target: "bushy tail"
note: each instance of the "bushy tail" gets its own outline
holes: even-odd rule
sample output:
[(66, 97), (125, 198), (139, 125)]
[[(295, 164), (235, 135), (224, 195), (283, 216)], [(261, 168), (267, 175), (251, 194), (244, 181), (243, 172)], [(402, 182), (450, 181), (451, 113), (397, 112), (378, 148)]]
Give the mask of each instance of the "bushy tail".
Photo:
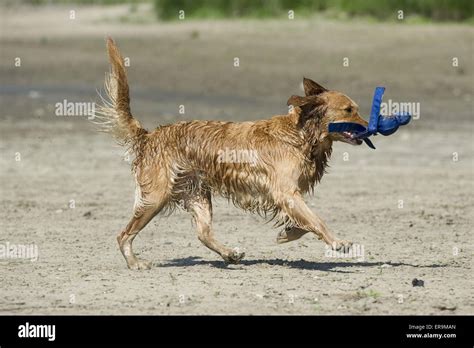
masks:
[(129, 88), (123, 59), (114, 41), (109, 37), (107, 40), (107, 49), (111, 68), (110, 72), (106, 74), (105, 83), (106, 99), (101, 96), (103, 104), (98, 107), (95, 116), (95, 123), (99, 125), (102, 131), (112, 134), (119, 144), (125, 146), (134, 147), (139, 140), (147, 131), (141, 127), (140, 123), (131, 115), (130, 105)]

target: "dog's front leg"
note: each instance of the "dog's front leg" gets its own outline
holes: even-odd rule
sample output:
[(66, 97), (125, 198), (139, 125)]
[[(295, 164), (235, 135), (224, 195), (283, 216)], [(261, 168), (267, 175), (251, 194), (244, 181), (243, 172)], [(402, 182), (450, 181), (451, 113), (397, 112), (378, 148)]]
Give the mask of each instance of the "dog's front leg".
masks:
[(284, 231), (287, 236), (282, 236), (281, 241), (282, 243), (300, 238), (303, 235), (308, 232), (314, 233), (318, 238), (323, 240), (327, 245), (331, 246), (334, 250), (349, 249), (353, 243), (345, 240), (340, 240), (336, 238), (331, 234), (323, 220), (311, 211), (299, 194), (293, 194), (285, 197), (280, 205), (284, 213), (285, 213), (295, 226), (287, 231)]

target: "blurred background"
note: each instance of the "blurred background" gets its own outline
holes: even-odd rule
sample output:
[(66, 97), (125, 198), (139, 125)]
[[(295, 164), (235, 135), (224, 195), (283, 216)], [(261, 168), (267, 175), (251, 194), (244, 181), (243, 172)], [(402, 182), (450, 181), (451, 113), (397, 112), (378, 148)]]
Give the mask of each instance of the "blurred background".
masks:
[(185, 9), (187, 16), (195, 18), (237, 18), (246, 17), (263, 18), (278, 17), (286, 14), (288, 10), (297, 10), (300, 16), (311, 16), (317, 13), (330, 17), (338, 18), (353, 17), (357, 16), (368, 17), (379, 20), (394, 20), (394, 12), (401, 9), (410, 13), (412, 19), (416, 17), (420, 20), (447, 21), (473, 20), (472, 7), (472, 1), (466, 0), (451, 1), (447, 0), (386, 0), (382, 1), (374, 0), (234, 0), (148, 0), (140, 1), (115, 0), (25, 0), (17, 1), (5, 0), (8, 5), (20, 3), (36, 5), (59, 4), (83, 4), (110, 5), (124, 3), (132, 3), (132, 7), (141, 2), (152, 2), (156, 16), (161, 19), (176, 20), (178, 11)]
[[(7, 312), (102, 312), (265, 313), (314, 313), (313, 298), (314, 274), (326, 277), (316, 288), (331, 295), (318, 305), (320, 314), (341, 313), (340, 304), (346, 313), (439, 313), (441, 304), (457, 313), (473, 313), (469, 281), (472, 266), (473, 184), (473, 41), (473, 0), (380, 0), (277, 0), (273, 1), (225, 0), (87, 1), (7, 0), (0, 3), (0, 242), (37, 242), (42, 260), (34, 265), (7, 263), (1, 289), (0, 309)], [(366, 265), (324, 259), (324, 245), (308, 237), (281, 247), (274, 244), (276, 231), (256, 216), (245, 214), (217, 199), (215, 214), (219, 239), (232, 246), (243, 246), (251, 263), (232, 273), (187, 258), (214, 260), (214, 255), (201, 246), (185, 212), (154, 221), (137, 237), (136, 248), (146, 258), (168, 266), (153, 268), (157, 276), (144, 279), (136, 274), (142, 299), (137, 302), (119, 252), (115, 248), (115, 236), (129, 219), (135, 190), (127, 162), (120, 159), (122, 152), (107, 135), (99, 134), (86, 116), (56, 116), (56, 104), (66, 102), (97, 102), (108, 65), (105, 49), (105, 36), (113, 36), (127, 61), (133, 114), (148, 128), (183, 120), (210, 119), (241, 121), (260, 119), (287, 112), (287, 97), (300, 93), (303, 75), (353, 98), (360, 106), (361, 114), (368, 116), (375, 86), (386, 86), (385, 101), (418, 103), (421, 115), (391, 137), (374, 137), (375, 150), (335, 143), (330, 170), (308, 202), (338, 236), (365, 245)], [(174, 298), (179, 284), (192, 286), (196, 302), (190, 307), (168, 307), (149, 303), (145, 298)], [(301, 284), (298, 302), (284, 310), (276, 293), (255, 304), (255, 287), (265, 294), (264, 283), (280, 292), (295, 291), (291, 284)], [(56, 307), (79, 283), (83, 285), (82, 307)], [(180, 274), (183, 283), (163, 282), (160, 294), (153, 290), (153, 279), (168, 279), (169, 273)], [(423, 277), (431, 285), (423, 290), (410, 289), (412, 277)], [(357, 294), (367, 286), (380, 295), (376, 301)], [(274, 260), (272, 272), (259, 272), (267, 266), (265, 259)], [(403, 293), (407, 302), (401, 306), (394, 297)], [(380, 265), (392, 262), (391, 269), (382, 274)], [(289, 281), (272, 279), (273, 270)], [(38, 284), (38, 290), (27, 290), (30, 282)], [(188, 266), (198, 272), (179, 272)], [(280, 261), (291, 260), (286, 268)]]

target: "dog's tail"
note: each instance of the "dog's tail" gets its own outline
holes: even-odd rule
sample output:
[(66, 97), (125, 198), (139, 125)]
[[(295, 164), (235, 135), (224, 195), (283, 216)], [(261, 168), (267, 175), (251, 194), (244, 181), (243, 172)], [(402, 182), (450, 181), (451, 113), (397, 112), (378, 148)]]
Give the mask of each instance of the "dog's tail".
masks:
[(99, 125), (102, 131), (112, 134), (120, 145), (128, 146), (133, 148), (136, 144), (147, 132), (131, 114), (128, 82), (123, 59), (114, 41), (109, 37), (107, 40), (107, 48), (111, 70), (106, 76), (105, 81), (105, 88), (107, 99), (101, 96), (103, 104), (98, 107), (95, 116), (95, 123)]

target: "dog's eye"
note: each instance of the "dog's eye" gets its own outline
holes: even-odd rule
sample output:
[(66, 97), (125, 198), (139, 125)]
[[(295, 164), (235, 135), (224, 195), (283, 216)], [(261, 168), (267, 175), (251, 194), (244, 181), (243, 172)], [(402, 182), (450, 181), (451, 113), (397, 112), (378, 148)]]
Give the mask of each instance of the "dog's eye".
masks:
[(352, 107), (348, 106), (350, 107), (345, 108), (344, 110), (349, 113), (353, 112), (352, 111)]

